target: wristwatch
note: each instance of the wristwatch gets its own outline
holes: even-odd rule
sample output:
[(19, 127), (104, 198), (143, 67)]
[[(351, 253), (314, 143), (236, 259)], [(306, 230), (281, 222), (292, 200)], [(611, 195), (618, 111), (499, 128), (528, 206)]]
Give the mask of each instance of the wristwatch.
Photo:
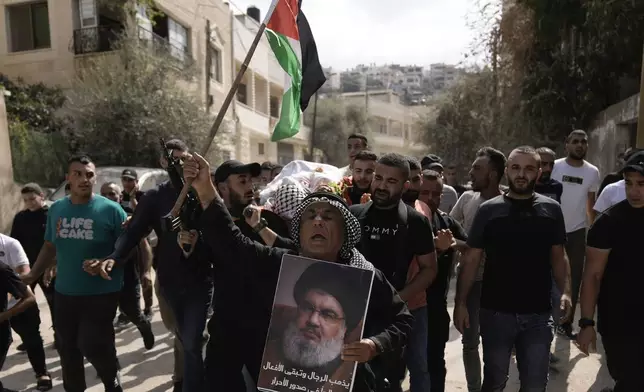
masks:
[(260, 222), (255, 226), (253, 227), (253, 231), (256, 233), (258, 233), (264, 229), (268, 226), (268, 224), (265, 218), (261, 217), (263, 218), (260, 218)]
[(591, 319), (583, 318), (582, 318), (578, 321), (578, 325), (580, 329), (583, 329), (587, 327), (594, 327), (595, 325), (595, 321)]

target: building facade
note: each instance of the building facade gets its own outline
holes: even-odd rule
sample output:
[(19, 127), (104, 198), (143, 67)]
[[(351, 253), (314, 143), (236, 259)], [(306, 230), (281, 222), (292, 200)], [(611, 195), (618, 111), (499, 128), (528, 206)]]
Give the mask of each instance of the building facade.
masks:
[(393, 90), (379, 90), (377, 91), (369, 91), (366, 98), (364, 92), (345, 93), (341, 96), (347, 103), (367, 108), (368, 119), (373, 139), (370, 143), (373, 151), (379, 155), (392, 152), (419, 157), (427, 153), (429, 148), (422, 143), (422, 131), (418, 124), (422, 114), (413, 108), (402, 104), (399, 96)]

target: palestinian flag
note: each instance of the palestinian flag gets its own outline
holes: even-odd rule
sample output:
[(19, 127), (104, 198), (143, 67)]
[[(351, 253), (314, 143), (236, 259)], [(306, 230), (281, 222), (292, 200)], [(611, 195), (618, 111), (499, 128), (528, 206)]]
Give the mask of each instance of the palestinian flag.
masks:
[(273, 0), (265, 18), (266, 27), (265, 34), (278, 62), (285, 72), (284, 95), (282, 99), (280, 117), (271, 137), (271, 141), (279, 141), (293, 136), (299, 132), (302, 112), (307, 108), (310, 99), (326, 80), (318, 58), (316, 45), (307, 20), (300, 10), (302, 0)]

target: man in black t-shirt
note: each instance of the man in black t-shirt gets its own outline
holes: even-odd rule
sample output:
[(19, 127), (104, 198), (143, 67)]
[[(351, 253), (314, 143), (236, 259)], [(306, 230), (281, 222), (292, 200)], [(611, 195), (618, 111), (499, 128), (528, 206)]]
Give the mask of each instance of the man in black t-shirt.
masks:
[[(248, 351), (259, 344), (264, 344), (257, 341), (263, 334), (256, 332), (263, 327), (265, 321), (263, 317), (247, 309), (256, 309), (261, 299), (258, 291), (260, 286), (252, 269), (244, 268), (242, 260), (238, 260), (239, 272), (222, 274), (215, 268), (214, 316), (208, 321), (207, 327), (210, 337), (206, 349), (205, 369), (206, 377), (206, 390), (215, 390), (220, 387), (222, 378), (226, 378), (228, 386), (235, 390), (243, 390), (245, 386), (242, 370), (249, 358)], [(290, 238), (287, 223), (276, 214), (267, 210), (261, 210), (260, 223), (251, 227), (244, 215), (244, 209), (252, 203), (254, 198), (252, 178), (262, 175), (262, 167), (257, 163), (244, 164), (236, 160), (228, 160), (221, 165), (210, 175), (236, 225), (245, 236), (262, 244), (266, 244), (259, 233), (265, 228), (269, 228), (273, 233), (282, 238)], [(217, 249), (220, 258), (237, 260), (240, 255), (221, 249)], [(240, 302), (246, 305), (240, 307)]]
[(123, 190), (120, 203), (123, 208), (128, 214), (132, 214), (141, 198), (144, 194), (144, 192), (140, 191), (138, 185), (138, 175), (136, 171), (132, 169), (124, 169), (121, 175), (121, 179)]
[[(7, 355), (7, 353), (12, 342), (11, 331), (9, 320), (13, 317), (23, 312), (28, 308), (36, 304), (36, 299), (32, 291), (21, 280), (11, 267), (4, 263), (0, 263), (0, 370), (1, 370)], [(11, 309), (7, 310), (8, 304), (8, 294), (19, 300)], [(14, 392), (4, 388), (0, 380), (0, 391), (9, 392)]]
[[(362, 232), (361, 242), (355, 247), (377, 268), (381, 271), (399, 293), (400, 297), (405, 301), (426, 290), (435, 278), (437, 270), (437, 264), (431, 224), (427, 218), (402, 201), (403, 192), (409, 187), (410, 167), (407, 158), (398, 154), (386, 154), (380, 158), (376, 164), (374, 178), (371, 185), (371, 201), (365, 204), (352, 205), (349, 210), (360, 221)], [(389, 370), (383, 370), (391, 384), (391, 392), (402, 391), (399, 365), (403, 363), (399, 357), (383, 365)], [(418, 261), (420, 272), (411, 281), (407, 282), (407, 274), (414, 256)]]
[(551, 178), (551, 174), (554, 167), (554, 163), (556, 159), (556, 155), (554, 151), (546, 147), (537, 148), (537, 153), (539, 154), (541, 161), (541, 174), (539, 177), (535, 186), (535, 192), (551, 198), (561, 203), (561, 197), (563, 193), (563, 185), (558, 181)]
[(583, 352), (588, 354), (590, 346), (595, 344), (596, 338), (594, 315), (596, 306), (598, 314), (598, 329), (602, 337), (609, 373), (616, 382), (614, 392), (644, 391), (644, 336), (639, 329), (640, 313), (644, 306), (644, 297), (639, 290), (644, 274), (644, 254), (641, 246), (644, 218), (644, 151), (631, 155), (623, 170), (627, 199), (610, 208), (598, 217), (588, 232), (586, 253), (587, 255), (580, 297), (581, 318), (579, 322), (580, 332), (578, 336), (578, 342)]
[(474, 281), (483, 252), (486, 256), (485, 267), (482, 284), (481, 305), (479, 318), (484, 358), (484, 370), (483, 391), (502, 391), (507, 383), (512, 350), (515, 346), (522, 390), (529, 391), (545, 391), (547, 387), (550, 347), (553, 337), (553, 326), (551, 312), (551, 290), (553, 273), (561, 291), (565, 293), (560, 299), (566, 315), (570, 307), (568, 263), (564, 248), (566, 233), (561, 207), (556, 201), (534, 192), (535, 183), (540, 173), (540, 157), (532, 147), (519, 147), (510, 154), (506, 168), (509, 191), (482, 204), (475, 217), (469, 234), (467, 243), (470, 248), (461, 259), (463, 266), (458, 280), (454, 321), (458, 331), (462, 331), (470, 324), (466, 303), (467, 295)]

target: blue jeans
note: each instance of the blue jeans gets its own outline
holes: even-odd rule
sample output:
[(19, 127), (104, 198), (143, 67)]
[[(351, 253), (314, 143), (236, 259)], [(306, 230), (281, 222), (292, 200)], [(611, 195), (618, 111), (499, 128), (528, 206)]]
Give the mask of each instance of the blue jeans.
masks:
[(414, 318), (413, 328), (409, 336), (404, 356), (410, 375), (410, 392), (427, 392), (430, 388), (430, 378), (428, 368), (427, 354), (428, 336), (428, 321), (427, 306), (422, 307), (411, 311)]
[(177, 338), (182, 342), (184, 359), (183, 392), (203, 391), (205, 379), (204, 363), (203, 359), (204, 333), (208, 311), (212, 300), (213, 286), (205, 284), (186, 288), (180, 291), (161, 287), (161, 291), (175, 317), (177, 332)]
[(482, 383), (481, 374), (481, 361), (479, 352), (480, 338), (479, 316), (482, 285), (482, 281), (475, 281), (471, 288), (467, 300), (467, 308), (469, 315), (469, 319), (470, 327), (465, 329), (462, 336), (463, 352), (463, 360), (468, 388), (468, 392), (480, 392)]
[(479, 318), (483, 349), (484, 372), (482, 392), (499, 392), (503, 391), (508, 380), (509, 368), (513, 347), (516, 347), (516, 356), (521, 386), (520, 392), (543, 392), (547, 390), (550, 348), (553, 337), (553, 321), (550, 313), (536, 314), (514, 314), (498, 312), (481, 308)]

